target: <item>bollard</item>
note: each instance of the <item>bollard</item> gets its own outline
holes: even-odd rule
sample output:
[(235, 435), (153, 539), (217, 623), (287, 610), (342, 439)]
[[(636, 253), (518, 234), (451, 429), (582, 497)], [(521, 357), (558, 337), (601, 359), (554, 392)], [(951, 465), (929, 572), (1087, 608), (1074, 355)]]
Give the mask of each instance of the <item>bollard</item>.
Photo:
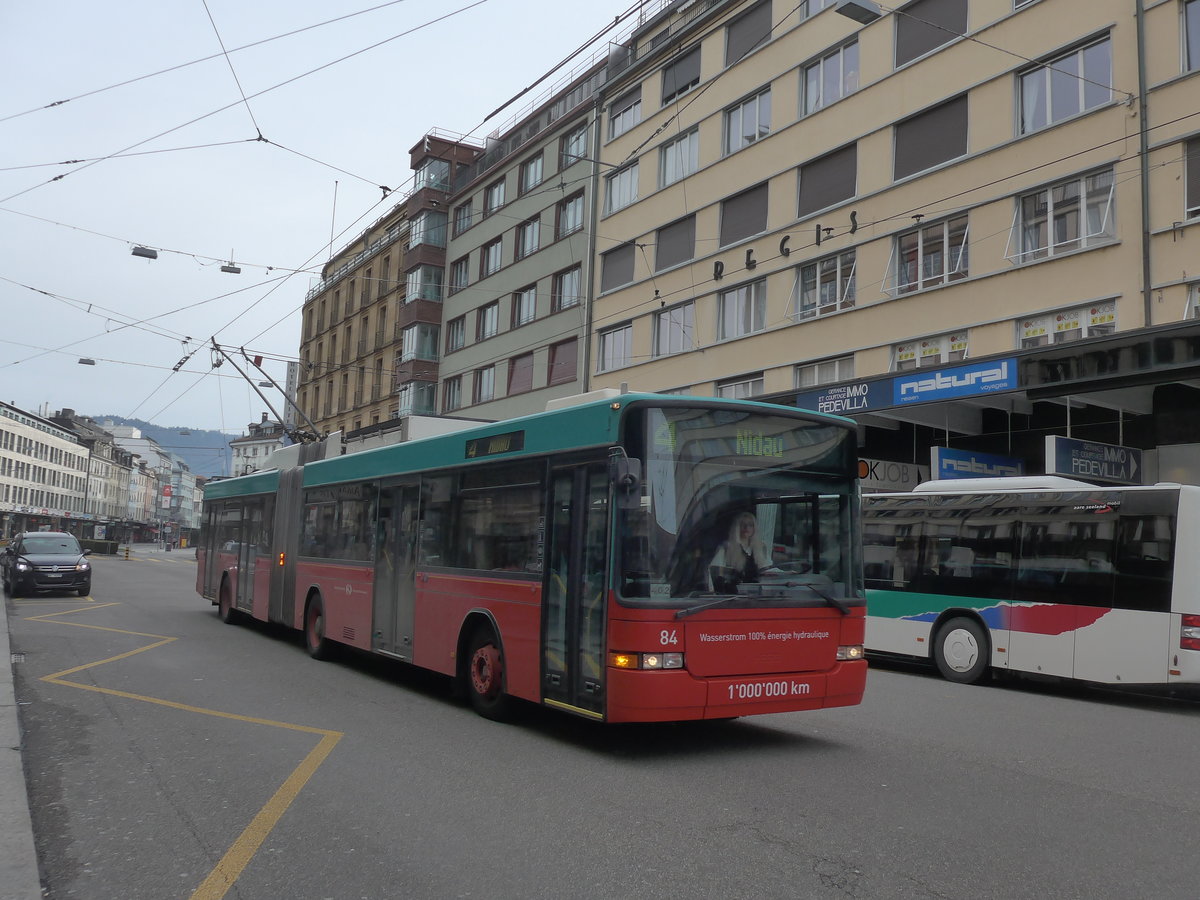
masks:
[(130, 547), (126, 545), (124, 552), (124, 556), (125, 560), (129, 560), (130, 556)]

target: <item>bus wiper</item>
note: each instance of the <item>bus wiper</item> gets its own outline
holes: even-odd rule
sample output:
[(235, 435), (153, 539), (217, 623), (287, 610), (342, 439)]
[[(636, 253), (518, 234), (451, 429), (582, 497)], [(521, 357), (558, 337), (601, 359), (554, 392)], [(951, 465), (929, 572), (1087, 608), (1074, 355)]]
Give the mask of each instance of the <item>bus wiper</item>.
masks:
[(805, 587), (824, 600), (827, 604), (836, 608), (843, 615), (850, 615), (851, 608), (840, 599), (835, 596), (820, 589), (813, 584), (809, 583), (801, 583), (794, 586)]
[(678, 610), (675, 615), (676, 619), (682, 618), (704, 610), (710, 608), (741, 598), (740, 594), (730, 594), (705, 603), (683, 609)]

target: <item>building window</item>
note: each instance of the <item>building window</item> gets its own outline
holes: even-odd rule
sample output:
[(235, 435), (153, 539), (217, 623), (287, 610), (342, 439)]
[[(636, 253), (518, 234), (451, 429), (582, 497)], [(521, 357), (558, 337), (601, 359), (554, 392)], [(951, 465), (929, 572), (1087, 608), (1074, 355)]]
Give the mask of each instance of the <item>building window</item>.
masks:
[(499, 301), (494, 301), (479, 308), (476, 313), (477, 319), (476, 340), (481, 341), (495, 336), (498, 332), (499, 308)]
[(436, 384), (431, 382), (409, 382), (399, 387), (397, 394), (399, 416), (412, 415), (432, 415), (436, 413)]
[(743, 58), (754, 49), (768, 40), (772, 29), (772, 13), (770, 0), (765, 0), (729, 24), (726, 30), (726, 43), (725, 66), (731, 66)]
[(467, 287), (469, 283), (469, 257), (464, 256), (451, 264), (449, 291), (453, 294)]
[(795, 388), (808, 388), (836, 383), (849, 380), (854, 377), (854, 356), (846, 356), (795, 366)]
[(665, 187), (697, 171), (698, 167), (698, 156), (699, 138), (698, 127), (661, 146), (659, 153), (659, 186)]
[(553, 385), (574, 381), (577, 377), (578, 353), (578, 341), (575, 337), (570, 339), (550, 346), (549, 357), (548, 384)]
[(1187, 305), (1185, 314), (1187, 318), (1200, 318), (1200, 282), (1192, 283), (1188, 288), (1188, 294)]
[(837, 49), (802, 69), (802, 80), (803, 114), (811, 114), (856, 91), (859, 85), (859, 56), (857, 41)]
[(818, 210), (843, 202), (855, 196), (857, 181), (857, 144), (851, 144), (801, 166), (799, 172), (799, 193), (798, 216), (802, 218)]
[(902, 14), (896, 15), (895, 50), (895, 64), (898, 68), (966, 33), (967, 27), (967, 0), (917, 0), (904, 7)]
[(519, 194), (525, 194), (540, 184), (543, 179), (543, 154), (539, 154), (521, 164), (519, 172)]
[(852, 249), (799, 267), (796, 283), (796, 291), (793, 316), (798, 321), (850, 308), (855, 305), (855, 281), (856, 251)]
[(692, 215), (659, 229), (656, 236), (655, 271), (660, 271), (690, 260), (694, 257), (695, 237), (695, 216)]
[(411, 302), (418, 299), (439, 302), (443, 299), (443, 270), (439, 267), (427, 265), (421, 265), (408, 273), (406, 277), (406, 287), (405, 302)]
[(559, 239), (583, 228), (584, 194), (580, 192), (559, 202), (556, 209), (556, 234)]
[(694, 303), (690, 301), (655, 314), (654, 327), (655, 356), (664, 356), (694, 349)]
[(446, 353), (453, 353), (457, 350), (461, 350), (467, 342), (467, 316), (461, 316), (446, 323)]
[(895, 345), (893, 349), (893, 371), (898, 371), (935, 366), (954, 361), (965, 359), (968, 353), (968, 333), (964, 331)]
[(477, 404), (490, 401), (494, 398), (495, 386), (495, 366), (493, 365), (474, 370), (473, 375), (473, 402)]
[(1108, 301), (1065, 311), (1022, 320), (1019, 324), (1020, 334), (1020, 348), (1025, 349), (1054, 344), (1058, 344), (1115, 333), (1115, 301)]
[(482, 246), (480, 256), (480, 277), (484, 278), (498, 271), (501, 267), (502, 247), (502, 238), (498, 238)]
[(771, 123), (771, 92), (768, 88), (725, 111), (725, 134), (724, 153), (728, 155), (753, 143), (770, 133)]
[(638, 198), (638, 175), (639, 169), (638, 162), (632, 164), (620, 170), (606, 178), (606, 213), (612, 213), (629, 205)]
[[(422, 244), (444, 248), (446, 244), (446, 229), (447, 217), (445, 212), (427, 210), (422, 212), (410, 221), (409, 245), (415, 247)], [(350, 304), (352, 299), (348, 303), (348, 313)]]
[(462, 381), (461, 376), (454, 376), (445, 380), (443, 384), (443, 412), (450, 412), (461, 408), (462, 404)]
[(508, 368), (508, 376), (507, 395), (513, 395), (527, 392), (532, 389), (533, 363), (533, 352), (510, 358)]
[(453, 232), (454, 236), (458, 236), (468, 229), (472, 225), (473, 211), (473, 202), (469, 200), (453, 209)]
[(634, 275), (634, 254), (636, 245), (631, 241), (601, 255), (601, 283), (600, 288), (602, 293), (633, 281)]
[(401, 340), (401, 362), (407, 362), (417, 359), (429, 361), (438, 360), (438, 346), (440, 334), (440, 326), (426, 323), (419, 323), (407, 327), (402, 331)]
[(720, 246), (723, 247), (765, 231), (767, 222), (768, 186), (765, 182), (755, 187), (722, 201), (719, 232), (720, 236)]
[(766, 282), (764, 278), (721, 293), (718, 296), (718, 340), (725, 340), (751, 334), (762, 330), (765, 326), (766, 294)]
[(801, 18), (804, 19), (814, 15), (819, 12), (834, 5), (838, 0), (803, 0), (801, 7)]
[(605, 372), (628, 366), (632, 360), (632, 323), (599, 332), (598, 360), (597, 360), (598, 372)]
[(754, 374), (717, 382), (715, 394), (719, 398), (738, 399), (744, 399), (764, 394), (764, 381), (762, 373)]
[(429, 188), (444, 191), (448, 190), (450, 165), (448, 160), (433, 158), (427, 158), (420, 163), (416, 170), (415, 177), (415, 183), (416, 189)]
[(900, 295), (962, 279), (968, 275), (968, 221), (966, 215), (904, 232), (896, 238), (896, 252), (898, 256), (894, 293)]
[(967, 151), (967, 131), (968, 113), (967, 96), (963, 95), (894, 125), (894, 179), (898, 180), (952, 159), (964, 156)]
[(516, 328), (531, 322), (536, 318), (536, 286), (532, 285), (514, 293), (512, 297), (512, 327)]
[(578, 161), (587, 158), (588, 150), (588, 136), (589, 126), (585, 123), (573, 129), (560, 140), (560, 169), (564, 169)]
[(1108, 170), (1069, 180), (1023, 196), (1019, 200), (1017, 215), (1018, 250), (1015, 262), (1027, 262), (1110, 242), (1116, 238), (1113, 205), (1115, 189), (1113, 170)]
[(483, 214), (485, 218), (498, 210), (505, 203), (505, 181), (502, 179), (488, 186), (485, 190), (484, 195), (484, 205)]
[(582, 299), (581, 287), (582, 283), (580, 264), (569, 269), (555, 274), (552, 283), (552, 307), (555, 312), (578, 305)]
[(1036, 131), (1085, 111), (1107, 103), (1111, 100), (1112, 60), (1111, 40), (1106, 38), (1058, 57), (1045, 64), (1021, 74), (1019, 78), (1021, 119), (1020, 132), (1025, 134)]
[(666, 66), (662, 71), (662, 102), (664, 106), (692, 89), (699, 84), (700, 76), (700, 47), (696, 45), (693, 49)]
[(1185, 217), (1189, 219), (1200, 217), (1200, 138), (1192, 138), (1185, 144)]
[(1183, 8), (1184, 60), (1184, 71), (1195, 71), (1200, 69), (1200, 0), (1187, 0)]
[(516, 238), (515, 255), (516, 259), (521, 259), (539, 250), (540, 232), (540, 219), (536, 217), (519, 225), (516, 230)]
[(641, 122), (641, 97), (642, 89), (640, 85), (615, 100), (609, 107), (609, 140), (618, 137)]

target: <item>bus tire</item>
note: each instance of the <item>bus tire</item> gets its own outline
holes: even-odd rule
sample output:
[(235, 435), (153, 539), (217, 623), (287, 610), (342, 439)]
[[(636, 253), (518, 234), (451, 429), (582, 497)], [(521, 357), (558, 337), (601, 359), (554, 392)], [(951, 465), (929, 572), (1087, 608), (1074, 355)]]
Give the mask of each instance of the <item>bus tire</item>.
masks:
[(990, 676), (990, 645), (986, 631), (976, 620), (963, 616), (948, 619), (938, 630), (933, 646), (934, 660), (941, 675), (949, 681), (964, 684), (976, 684), (984, 681)]
[(304, 625), (304, 634), (307, 651), (312, 658), (320, 660), (327, 660), (331, 658), (333, 651), (332, 641), (326, 637), (325, 630), (326, 619), (320, 594), (314, 593), (310, 599), (305, 610)]
[(503, 721), (511, 716), (511, 698), (504, 691), (505, 662), (503, 652), (491, 628), (479, 627), (472, 636), (467, 656), (466, 689), (472, 707), (480, 716), (497, 721)]
[(232, 589), (228, 578), (223, 578), (221, 584), (219, 593), (218, 610), (218, 614), (221, 621), (227, 624), (233, 624), (236, 622), (237, 612), (233, 604)]

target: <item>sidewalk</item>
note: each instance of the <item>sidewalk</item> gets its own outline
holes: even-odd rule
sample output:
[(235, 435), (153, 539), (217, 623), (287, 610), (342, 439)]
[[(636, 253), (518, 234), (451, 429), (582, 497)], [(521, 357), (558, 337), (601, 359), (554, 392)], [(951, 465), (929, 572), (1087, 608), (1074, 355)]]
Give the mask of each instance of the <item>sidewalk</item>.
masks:
[(18, 720), (8, 622), (8, 598), (4, 596), (4, 614), (0, 616), (0, 900), (35, 900), (42, 897), (22, 759), (22, 737)]

